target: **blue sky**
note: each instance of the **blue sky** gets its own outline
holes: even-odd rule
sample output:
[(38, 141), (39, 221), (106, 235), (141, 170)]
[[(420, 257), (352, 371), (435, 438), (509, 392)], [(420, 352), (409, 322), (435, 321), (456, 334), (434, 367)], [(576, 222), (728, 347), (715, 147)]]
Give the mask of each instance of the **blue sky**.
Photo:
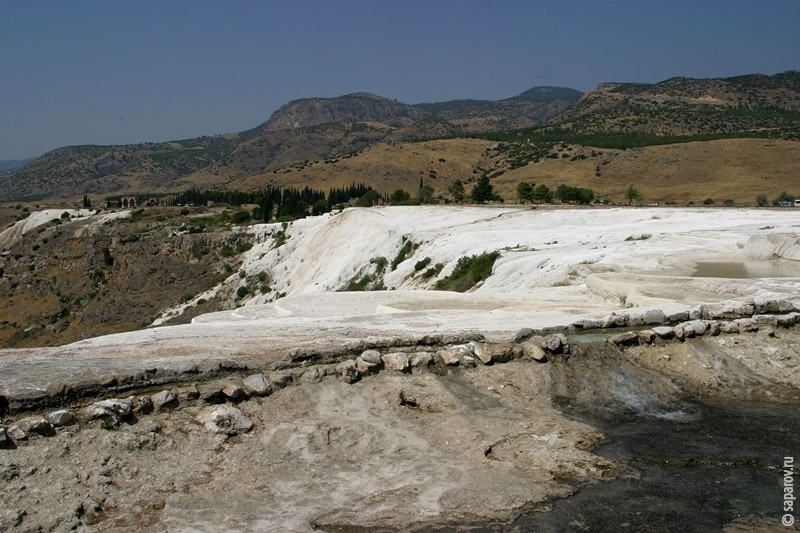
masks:
[(260, 124), (285, 102), (304, 97), (331, 97), (363, 90), (408, 103), (432, 102), (463, 98), (502, 99), (539, 85), (565, 86), (587, 91), (604, 81), (655, 82), (675, 76), (723, 77), (756, 72), (768, 74), (800, 68), (800, 0), (781, 0), (561, 1), (281, 1), (46, 1), (0, 0), (0, 159), (30, 158), (62, 145), (160, 141), (244, 130)]

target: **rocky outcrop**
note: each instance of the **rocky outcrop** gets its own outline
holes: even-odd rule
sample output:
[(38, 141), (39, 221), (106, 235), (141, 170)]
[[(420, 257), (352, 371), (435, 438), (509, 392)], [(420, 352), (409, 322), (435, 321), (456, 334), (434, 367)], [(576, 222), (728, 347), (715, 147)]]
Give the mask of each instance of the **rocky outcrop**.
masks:
[(346, 122), (398, 122), (405, 125), (430, 116), (427, 112), (409, 105), (368, 93), (355, 93), (333, 98), (311, 98), (292, 101), (275, 111), (263, 127), (266, 132), (296, 129), (325, 123)]

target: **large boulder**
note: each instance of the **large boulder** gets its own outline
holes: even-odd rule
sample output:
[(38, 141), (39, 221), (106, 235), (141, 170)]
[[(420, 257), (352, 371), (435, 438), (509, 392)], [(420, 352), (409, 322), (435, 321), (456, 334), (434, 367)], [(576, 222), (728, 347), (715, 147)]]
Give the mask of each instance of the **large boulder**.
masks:
[(114, 421), (121, 419), (125, 419), (129, 417), (133, 411), (133, 399), (107, 399), (91, 404), (83, 410), (84, 417), (88, 420), (94, 420), (104, 418), (109, 418)]
[(663, 310), (659, 309), (652, 309), (646, 311), (643, 316), (645, 324), (662, 324), (666, 323), (667, 319), (666, 315)]
[(608, 342), (618, 346), (634, 346), (639, 344), (639, 337), (637, 333), (630, 331), (618, 334), (611, 336), (608, 340)]
[(378, 350), (365, 350), (360, 356), (363, 361), (374, 364), (379, 365), (382, 363), (381, 355)]
[(386, 369), (403, 372), (409, 369), (410, 365), (409, 359), (407, 354), (402, 352), (394, 352), (383, 355), (381, 359)]
[(414, 352), (410, 354), (409, 358), (409, 362), (412, 368), (425, 368), (432, 364), (433, 360), (433, 354), (425, 351), (419, 352)]
[(272, 392), (272, 387), (270, 383), (262, 373), (257, 373), (246, 377), (243, 382), (244, 389), (247, 395), (253, 397), (260, 397), (269, 396)]
[(174, 393), (168, 390), (163, 390), (150, 396), (154, 409), (157, 411), (161, 411), (170, 410), (178, 406), (178, 400)]
[(566, 336), (562, 333), (554, 333), (546, 336), (544, 340), (547, 350), (554, 354), (562, 352), (564, 348), (568, 342)]
[(522, 349), (522, 356), (527, 359), (532, 359), (538, 362), (547, 362), (547, 355), (545, 351), (538, 342), (530, 341), (530, 340), (524, 342), (520, 345)]
[(483, 364), (502, 363), (512, 360), (514, 356), (513, 345), (509, 344), (497, 344), (481, 343), (473, 341), (469, 343), (472, 348), (472, 355), (478, 358)]
[(366, 361), (359, 356), (356, 359), (356, 366), (358, 374), (363, 377), (375, 373), (377, 373), (380, 369), (379, 365), (376, 363)]
[(228, 381), (230, 382), (226, 382), (222, 390), (222, 394), (229, 400), (235, 402), (241, 401), (246, 399), (247, 395), (243, 386), (239, 383)]
[(463, 344), (461, 345), (455, 345), (443, 348), (437, 351), (437, 355), (441, 358), (445, 365), (452, 366), (459, 365), (464, 357), (470, 356), (471, 357), (473, 353), (473, 347), (469, 344)]
[(51, 413), (47, 417), (52, 425), (55, 427), (59, 427), (72, 425), (76, 423), (77, 421), (76, 417), (72, 413), (72, 412), (66, 409), (62, 409)]
[(672, 339), (675, 335), (673, 328), (668, 326), (657, 326), (651, 329), (659, 338), (667, 340), (668, 339)]

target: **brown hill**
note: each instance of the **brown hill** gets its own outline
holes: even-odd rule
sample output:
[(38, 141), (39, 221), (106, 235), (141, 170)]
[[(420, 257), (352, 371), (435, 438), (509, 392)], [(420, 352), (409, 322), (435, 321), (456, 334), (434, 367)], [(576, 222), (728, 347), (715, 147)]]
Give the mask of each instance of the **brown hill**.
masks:
[(66, 198), (85, 194), (100, 195), (178, 191), (191, 186), (222, 186), (231, 181), (309, 161), (337, 157), (360, 150), (375, 142), (456, 136), (472, 132), (529, 126), (543, 123), (567, 107), (571, 93), (552, 91), (550, 95), (545, 92), (537, 99), (519, 97), (499, 102), (487, 102), (477, 106), (462, 102), (413, 106), (365, 93), (357, 93), (336, 98), (295, 100), (282, 107), (266, 122), (251, 130), (233, 134), (157, 143), (117, 146), (76, 146), (60, 148), (47, 153), (14, 173), (0, 176), (0, 201)]
[(584, 95), (566, 111), (550, 121), (571, 129), (575, 132), (637, 132), (660, 135), (674, 135), (742, 133), (760, 130), (771, 130), (788, 134), (793, 138), (800, 138), (800, 71), (788, 71), (772, 76), (755, 74), (721, 79), (674, 78), (654, 84), (622, 83), (603, 83), (596, 90)]
[(302, 188), (307, 185), (326, 191), (332, 187), (343, 187), (352, 183), (365, 183), (386, 194), (400, 188), (413, 193), (418, 189), (420, 180), (434, 188), (435, 194), (450, 199), (448, 189), (455, 180), (461, 180), (469, 190), (482, 174), (489, 173), (495, 190), (509, 202), (517, 201), (516, 187), (520, 181), (544, 184), (553, 189), (562, 184), (593, 189), (598, 197), (616, 203), (625, 203), (624, 191), (631, 183), (641, 190), (647, 203), (701, 204), (706, 198), (713, 198), (718, 205), (729, 199), (740, 205), (755, 205), (757, 195), (764, 194), (771, 200), (784, 191), (796, 195), (800, 194), (800, 141), (749, 139), (722, 139), (713, 141), (670, 144), (622, 150), (559, 143), (552, 148), (549, 157), (517, 167), (505, 151), (497, 149), (500, 143), (479, 139), (448, 139), (417, 142), (376, 143), (349, 156), (309, 162), (276, 171), (253, 175), (227, 183), (230, 189), (253, 190), (271, 186)]
[[(798, 154), (788, 149), (764, 159), (766, 140), (800, 140), (800, 72), (792, 71), (771, 76), (751, 75), (722, 79), (675, 78), (655, 84), (609, 83), (579, 98), (577, 90), (537, 87), (516, 97), (494, 102), (468, 100), (409, 105), (363, 92), (336, 98), (296, 100), (285, 105), (260, 127), (236, 134), (140, 145), (67, 147), (52, 151), (10, 175), (0, 176), (0, 201), (81, 197), (86, 192), (96, 201), (113, 194), (182, 192), (192, 187), (253, 190), (270, 185), (322, 188), (362, 182), (386, 193), (401, 187), (414, 192), (421, 176), (443, 194), (449, 179), (469, 183), (484, 173), (493, 177), (501, 190), (520, 180), (572, 179), (611, 195), (620, 185), (605, 186), (612, 175), (639, 183), (639, 176), (657, 175), (666, 178), (655, 183), (666, 190), (649, 196), (678, 202), (699, 200), (691, 191), (677, 192), (671, 185), (674, 175), (713, 181), (751, 171), (753, 178), (778, 175), (791, 194)], [(675, 146), (674, 150), (696, 164), (654, 162), (646, 168), (641, 166), (642, 155), (659, 152), (644, 146), (704, 140), (735, 138), (765, 138), (736, 145), (745, 152), (729, 158), (714, 150)], [(727, 199), (753, 202), (750, 193), (729, 194)], [(458, 142), (459, 137), (483, 136), (486, 141)], [(695, 184), (696, 191), (723, 186)], [(456, 139), (414, 143), (412, 139)], [(775, 194), (772, 183), (763, 193)], [(764, 184), (755, 182), (750, 189), (759, 189)], [(623, 147), (642, 151), (620, 152)], [(550, 126), (530, 127), (548, 121)]]

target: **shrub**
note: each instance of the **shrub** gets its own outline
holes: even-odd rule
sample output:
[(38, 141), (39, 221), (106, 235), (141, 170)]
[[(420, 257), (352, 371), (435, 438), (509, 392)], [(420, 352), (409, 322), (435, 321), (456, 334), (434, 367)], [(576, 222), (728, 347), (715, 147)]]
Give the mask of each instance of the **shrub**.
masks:
[(410, 193), (402, 189), (397, 189), (390, 195), (389, 199), (389, 203), (393, 205), (403, 205), (409, 203), (411, 198)]
[(702, 201), (703, 205), (712, 205), (716, 202), (711, 198), (707, 198)]
[(236, 245), (236, 252), (237, 254), (242, 253), (248, 251), (253, 247), (252, 243), (248, 242), (241, 242)]
[(726, 199), (725, 201), (724, 199), (723, 205), (727, 207), (734, 207), (736, 204), (734, 200), (730, 199)]
[(247, 211), (241, 210), (236, 212), (232, 215), (232, 219), (231, 219), (234, 224), (243, 224), (251, 220), (251, 214)]
[(426, 279), (437, 276), (441, 271), (445, 265), (442, 263), (437, 263), (434, 267), (428, 268), (422, 275), (423, 278)]
[(416, 262), (414, 266), (414, 271), (419, 271), (426, 267), (431, 263), (431, 259), (430, 257), (426, 257), (426, 258)]
[(376, 275), (382, 275), (385, 270), (388, 263), (387, 258), (381, 256), (370, 259), (370, 263), (374, 264), (376, 268)]
[(465, 257), (459, 259), (453, 272), (447, 277), (441, 280), (436, 283), (436, 289), (443, 290), (450, 290), (460, 292), (464, 292), (490, 276), (495, 262), (500, 257), (500, 253), (496, 251), (495, 252), (487, 253)]
[(400, 263), (404, 261), (415, 246), (413, 242), (409, 238), (404, 244), (401, 248), (397, 255), (394, 259), (391, 264), (391, 270), (394, 271)]
[(764, 207), (768, 205), (768, 199), (766, 195), (765, 194), (757, 195), (756, 202), (759, 207)]
[(237, 290), (236, 294), (238, 299), (240, 299), (246, 296), (249, 292), (247, 287), (245, 286), (240, 286)]
[(219, 251), (219, 255), (222, 257), (230, 257), (234, 255), (235, 255), (234, 251), (231, 247), (226, 245), (222, 247)]

